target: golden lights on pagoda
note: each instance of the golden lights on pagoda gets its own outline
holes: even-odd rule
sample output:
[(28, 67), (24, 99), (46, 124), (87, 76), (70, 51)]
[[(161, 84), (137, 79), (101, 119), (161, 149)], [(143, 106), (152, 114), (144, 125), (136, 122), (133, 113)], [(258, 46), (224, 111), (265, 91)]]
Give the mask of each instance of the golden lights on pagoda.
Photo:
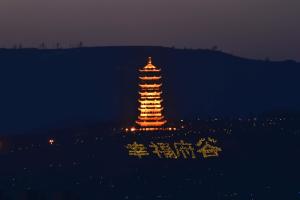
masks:
[(162, 99), (161, 95), (162, 93), (161, 88), (162, 84), (161, 82), (160, 69), (153, 65), (152, 61), (150, 56), (148, 59), (148, 64), (139, 70), (141, 74), (139, 78), (140, 80), (140, 96), (139, 101), (140, 105), (139, 109), (140, 113), (136, 122), (140, 127), (149, 130), (155, 129), (157, 127), (161, 127), (167, 122), (164, 118), (162, 111), (163, 110), (162, 103)]
[(139, 70), (140, 74), (139, 79), (140, 80), (139, 87), (140, 88), (139, 95), (139, 115), (136, 121), (135, 121), (138, 126), (125, 129), (127, 133), (127, 131), (133, 132), (138, 131), (159, 131), (157, 130), (173, 131), (177, 128), (168, 127), (164, 127), (167, 122), (163, 114), (164, 109), (162, 105), (163, 100), (162, 97), (162, 77), (160, 73), (161, 69), (153, 65), (151, 58), (149, 56), (147, 65), (140, 69)]

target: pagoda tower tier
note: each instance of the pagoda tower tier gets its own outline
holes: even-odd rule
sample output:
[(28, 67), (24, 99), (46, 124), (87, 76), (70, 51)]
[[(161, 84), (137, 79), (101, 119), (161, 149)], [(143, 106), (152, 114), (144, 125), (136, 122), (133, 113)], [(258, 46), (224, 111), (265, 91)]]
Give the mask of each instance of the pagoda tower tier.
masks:
[[(153, 65), (152, 62), (151, 57), (149, 57), (148, 62), (146, 66), (139, 70), (140, 74), (139, 79), (140, 80), (139, 87), (140, 88), (139, 95), (139, 115), (137, 121), (136, 119), (136, 124), (141, 128), (145, 127), (147, 128), (157, 128), (161, 127), (165, 125), (167, 121), (164, 119), (162, 102), (163, 102), (162, 95), (162, 77), (160, 73), (161, 69)], [(151, 130), (147, 129), (145, 130)]]

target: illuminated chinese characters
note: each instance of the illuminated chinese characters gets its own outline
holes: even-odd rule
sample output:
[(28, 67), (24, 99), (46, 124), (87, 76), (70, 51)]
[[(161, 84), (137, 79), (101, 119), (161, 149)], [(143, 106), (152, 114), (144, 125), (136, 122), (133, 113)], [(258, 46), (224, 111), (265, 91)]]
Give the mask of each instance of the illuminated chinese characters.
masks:
[(207, 138), (200, 138), (195, 145), (191, 143), (180, 140), (172, 143), (160, 142), (151, 142), (147, 145), (137, 143), (136, 141), (131, 144), (127, 144), (126, 147), (130, 156), (141, 158), (146, 157), (151, 155), (155, 156), (159, 158), (172, 159), (180, 159), (178, 158), (187, 159), (196, 159), (199, 155), (205, 158), (214, 157), (218, 157), (220, 152), (223, 150), (220, 147), (216, 146), (217, 140), (209, 137)]
[(138, 144), (135, 142), (132, 143), (134, 144), (129, 144), (125, 147), (129, 150), (129, 156), (135, 156), (141, 158), (144, 156), (148, 156), (149, 154), (146, 147), (142, 144)]

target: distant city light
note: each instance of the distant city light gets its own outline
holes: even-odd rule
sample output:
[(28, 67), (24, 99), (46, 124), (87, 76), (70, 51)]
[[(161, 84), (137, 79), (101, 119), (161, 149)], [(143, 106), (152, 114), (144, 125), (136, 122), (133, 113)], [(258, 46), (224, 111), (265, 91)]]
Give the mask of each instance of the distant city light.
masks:
[(51, 146), (52, 145), (55, 143), (55, 140), (53, 139), (49, 139), (48, 142)]

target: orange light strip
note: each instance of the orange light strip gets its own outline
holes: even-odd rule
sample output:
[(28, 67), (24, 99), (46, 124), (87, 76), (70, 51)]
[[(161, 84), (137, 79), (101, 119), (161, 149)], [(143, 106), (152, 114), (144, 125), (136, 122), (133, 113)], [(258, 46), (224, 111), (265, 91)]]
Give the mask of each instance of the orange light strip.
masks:
[(149, 113), (148, 113), (144, 114), (146, 113), (141, 113), (140, 116), (143, 117), (160, 117), (163, 115), (160, 113), (155, 113), (157, 114), (152, 113), (151, 114)]
[(143, 72), (159, 72), (162, 70), (158, 69), (141, 69), (138, 71)]
[(162, 94), (161, 90), (160, 92), (140, 92), (138, 93), (142, 96), (155, 95), (161, 95)]
[(148, 76), (144, 76), (142, 77), (138, 77), (142, 80), (160, 80), (161, 78), (161, 76), (152, 76), (146, 77)]
[(142, 112), (160, 112), (164, 109), (162, 108), (150, 108), (152, 109), (144, 108), (138, 108), (138, 110), (140, 110)]
[(143, 127), (158, 127), (163, 126), (166, 122), (166, 120), (162, 121), (152, 122), (147, 121), (143, 122), (144, 121), (136, 121), (136, 123)]
[(159, 121), (165, 118), (163, 117), (165, 116), (155, 117), (150, 117), (138, 116), (138, 119), (141, 121), (146, 121), (144, 122), (149, 121)]
[(145, 88), (158, 88), (162, 86), (162, 84), (139, 84), (140, 87)]
[(158, 100), (162, 98), (158, 96), (156, 97), (154, 97), (148, 96), (150, 97), (141, 97), (141, 100)]
[(143, 100), (139, 99), (138, 101), (142, 104), (158, 104), (162, 102), (163, 100), (162, 99), (158, 100)]
[(154, 104), (156, 105), (140, 105), (140, 108), (150, 109), (161, 108), (162, 107), (159, 103), (158, 105)]
[(125, 131), (127, 132), (131, 132), (146, 131), (174, 131), (178, 130), (174, 127), (143, 127), (139, 128), (133, 127), (129, 127), (131, 128), (125, 128)]

